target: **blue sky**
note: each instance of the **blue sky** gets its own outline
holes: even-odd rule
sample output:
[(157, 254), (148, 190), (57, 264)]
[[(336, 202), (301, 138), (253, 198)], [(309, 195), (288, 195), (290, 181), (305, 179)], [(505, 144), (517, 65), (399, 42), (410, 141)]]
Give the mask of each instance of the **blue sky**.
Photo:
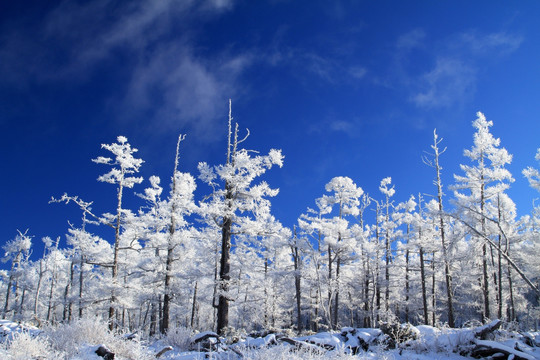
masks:
[[(50, 197), (68, 193), (93, 202), (96, 213), (115, 211), (115, 186), (95, 181), (107, 168), (90, 160), (106, 153), (99, 144), (114, 142), (118, 135), (126, 136), (144, 161), (141, 176), (159, 175), (165, 184), (170, 179), (177, 136), (182, 132), (188, 135), (182, 146), (180, 170), (197, 175), (196, 164), (202, 160), (214, 165), (224, 162), (228, 100), (232, 98), (234, 119), (252, 132), (244, 146), (265, 153), (271, 148), (281, 148), (286, 159), (283, 169), (272, 169), (264, 179), (281, 191), (272, 203), (275, 216), (287, 226), (292, 226), (300, 214), (324, 193), (324, 186), (333, 176), (348, 176), (374, 197), (382, 197), (377, 188), (381, 179), (390, 175), (396, 188), (395, 201), (404, 201), (412, 194), (433, 193), (433, 171), (421, 162), (422, 151), (429, 149), (435, 127), (448, 149), (442, 159), (445, 186), (453, 183), (452, 173), (460, 173), (459, 164), (464, 162), (463, 149), (471, 147), (475, 112), (482, 111), (494, 124), (492, 131), (515, 158), (509, 169), (516, 179), (510, 191), (521, 215), (530, 211), (532, 199), (539, 196), (520, 174), (524, 166), (538, 166), (534, 159), (540, 135), (540, 1), (240, 1), (230, 0), (184, 1), (162, 0), (138, 1), (20, 1), (0, 3), (0, 214), (0, 243), (15, 237), (17, 229), (26, 230), (38, 240), (44, 236), (64, 236), (69, 221), (78, 225), (80, 214), (74, 207), (48, 203)], [(144, 204), (129, 190), (125, 199), (132, 210)], [(199, 197), (211, 190), (199, 181)], [(133, 190), (142, 192), (148, 181)]]

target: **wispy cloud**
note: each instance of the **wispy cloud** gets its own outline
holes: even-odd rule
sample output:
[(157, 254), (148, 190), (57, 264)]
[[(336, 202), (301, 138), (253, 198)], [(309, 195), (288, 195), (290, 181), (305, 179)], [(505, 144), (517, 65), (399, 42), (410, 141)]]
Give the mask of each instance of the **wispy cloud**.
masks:
[(415, 29), (399, 36), (396, 42), (396, 48), (400, 50), (407, 50), (419, 47), (421, 47), (426, 37), (424, 30), (420, 29)]
[(524, 41), (523, 37), (518, 35), (501, 32), (483, 35), (478, 34), (476, 31), (472, 31), (460, 34), (458, 38), (455, 42), (458, 47), (462, 45), (468, 47), (473, 54), (480, 56), (505, 55), (516, 51)]
[[(212, 136), (214, 127), (212, 125), (218, 117), (223, 117), (224, 113), (223, 108), (228, 98), (235, 98), (239, 91), (239, 79), (246, 67), (251, 66), (252, 58), (248, 55), (231, 55), (223, 54), (220, 60), (210, 59), (203, 60), (196, 57), (188, 46), (170, 44), (167, 48), (157, 50), (151, 58), (138, 64), (134, 72), (124, 100), (126, 109), (130, 108), (133, 114), (141, 112), (151, 112), (152, 119), (158, 119), (163, 130), (167, 130), (174, 126), (188, 126), (198, 134), (203, 133), (207, 136)], [(127, 116), (133, 115), (128, 112)]]
[(438, 58), (433, 69), (419, 77), (420, 90), (411, 96), (410, 100), (420, 107), (428, 108), (443, 107), (447, 107), (463, 101), (475, 92), (476, 76), (476, 71), (468, 64), (458, 59), (446, 58)]
[[(502, 32), (486, 34), (480, 34), (475, 31), (459, 33), (444, 39), (430, 39), (428, 34), (422, 29), (415, 29), (399, 37), (396, 42), (395, 49), (396, 69), (392, 73), (400, 86), (406, 89), (408, 93), (408, 100), (418, 107), (426, 109), (441, 108), (460, 105), (473, 98), (477, 85), (478, 77), (483, 68), (499, 57), (509, 54), (517, 50), (523, 41), (523, 37)], [(422, 71), (418, 71), (417, 62), (428, 64), (434, 64)]]
[(64, 2), (43, 16), (40, 21), (24, 26), (15, 26), (8, 31), (0, 34), (0, 55), (3, 60), (0, 66), (0, 82), (21, 88), (36, 82), (52, 84), (65, 83), (73, 87), (94, 77), (100, 64), (111, 60), (116, 61), (119, 54), (126, 59), (124, 70), (130, 79), (127, 85), (117, 92), (125, 91), (125, 95), (117, 95), (124, 100), (115, 105), (117, 113), (126, 115), (141, 112), (151, 115), (150, 122), (161, 125), (182, 124), (201, 132), (212, 128), (212, 121), (216, 120), (218, 103), (226, 104), (226, 99), (238, 93), (239, 81), (243, 71), (250, 65), (250, 56), (246, 54), (215, 53), (213, 58), (196, 53), (192, 44), (197, 40), (192, 29), (231, 9), (234, 4), (232, 0), (181, 1), (165, 0), (118, 2), (111, 0), (96, 0), (88, 2)]
[(312, 50), (308, 50), (300, 48), (286, 47), (281, 48), (275, 47), (269, 55), (265, 57), (268, 64), (275, 67), (288, 67), (294, 70), (295, 76), (300, 77), (315, 75), (319, 79), (330, 84), (341, 84), (352, 81), (356, 81), (365, 77), (368, 72), (366, 68), (357, 64), (352, 65), (345, 62), (336, 57), (325, 56)]

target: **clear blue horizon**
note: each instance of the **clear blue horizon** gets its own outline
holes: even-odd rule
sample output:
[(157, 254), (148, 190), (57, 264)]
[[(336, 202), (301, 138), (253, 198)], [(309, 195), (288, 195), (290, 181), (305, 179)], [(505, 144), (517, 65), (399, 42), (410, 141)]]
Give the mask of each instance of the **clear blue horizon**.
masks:
[[(336, 176), (348, 176), (374, 198), (383, 198), (377, 189), (382, 178), (390, 176), (396, 189), (395, 202), (406, 201), (410, 195), (435, 193), (433, 170), (422, 163), (421, 156), (430, 149), (434, 127), (448, 149), (441, 159), (447, 202), (454, 174), (461, 174), (459, 164), (468, 162), (462, 151), (471, 147), (477, 110), (494, 122), (492, 133), (514, 157), (509, 169), (516, 180), (509, 191), (520, 216), (529, 213), (538, 194), (521, 174), (523, 167), (539, 167), (534, 157), (540, 144), (540, 80), (539, 2), (467, 1), (410, 2), (324, 1), (132, 1), (93, 0), (89, 1), (32, 1), (0, 3), (0, 134), (2, 173), (0, 188), (0, 244), (14, 238), (18, 229), (34, 236), (34, 248), (41, 250), (41, 237), (64, 238), (69, 222), (79, 225), (81, 213), (76, 207), (47, 203), (65, 192), (93, 202), (95, 213), (114, 212), (116, 187), (95, 180), (108, 169), (90, 160), (106, 153), (101, 144), (114, 142), (118, 135), (126, 136), (144, 162), (140, 173), (146, 181), (126, 193), (126, 207), (135, 210), (145, 203), (133, 194), (143, 192), (151, 175), (159, 175), (166, 190), (172, 171), (176, 139), (181, 132), (188, 135), (181, 148), (180, 170), (198, 176), (197, 165), (201, 160), (215, 166), (225, 160), (228, 100), (232, 99), (233, 116), (242, 130), (249, 127), (251, 134), (244, 147), (266, 153), (272, 148), (282, 149), (285, 158), (283, 169), (273, 168), (262, 178), (281, 193), (272, 201), (273, 215), (289, 228), (325, 191), (323, 186)], [(198, 200), (211, 189), (198, 181)]]

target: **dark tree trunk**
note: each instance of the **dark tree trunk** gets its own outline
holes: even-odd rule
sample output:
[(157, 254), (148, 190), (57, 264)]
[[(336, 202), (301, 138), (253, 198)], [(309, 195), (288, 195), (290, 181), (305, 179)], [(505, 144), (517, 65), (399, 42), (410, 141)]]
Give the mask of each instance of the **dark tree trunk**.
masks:
[(339, 304), (339, 280), (340, 270), (341, 260), (340, 256), (337, 257), (336, 270), (336, 287), (334, 303), (333, 314), (333, 322), (334, 328), (335, 330), (338, 326)]
[[(296, 305), (297, 309), (297, 318), (296, 324), (298, 333), (301, 333), (302, 329), (302, 323), (301, 300), (301, 283), (300, 262), (301, 260), (298, 247), (296, 243), (291, 248), (292, 253), (294, 262), (295, 282)], [(294, 237), (297, 242), (296, 234), (296, 227)]]
[(421, 246), (419, 250), (420, 260), (421, 280), (422, 296), (423, 307), (424, 319), (424, 323), (425, 325), (429, 325), (428, 305), (427, 299), (426, 278), (425, 268), (424, 255), (424, 251), (422, 247)]
[(369, 285), (370, 281), (369, 280), (370, 272), (369, 259), (366, 253), (364, 257), (365, 259), (366, 267), (364, 281), (364, 320), (363, 325), (366, 329), (367, 328), (371, 327), (371, 320), (369, 302)]
[[(409, 294), (410, 290), (409, 277), (409, 270), (410, 272), (409, 265), (409, 249), (407, 249), (406, 252), (406, 262), (405, 283), (405, 322), (409, 324), (409, 299), (410, 295)], [(409, 232), (409, 229), (406, 231)]]
[(436, 281), (435, 260), (435, 254), (433, 251), (432, 256), (432, 264), (431, 262), (432, 268), (432, 287), (431, 291), (432, 299), (432, 326), (436, 326)]
[(484, 323), (490, 319), (490, 313), (489, 290), (489, 283), (487, 257), (487, 245), (483, 243), (482, 250), (482, 260), (483, 274), (482, 291), (483, 289), (484, 306), (483, 321)]
[(79, 308), (78, 315), (80, 320), (83, 316), (83, 291), (84, 273), (83, 269), (84, 263), (84, 257), (81, 253), (80, 269), (79, 270)]
[[(164, 286), (163, 309), (163, 315), (161, 321), (160, 331), (163, 335), (168, 331), (169, 327), (170, 309), (170, 303), (172, 299), (170, 292), (170, 284), (172, 276), (171, 275), (172, 270), (173, 252), (172, 241), (171, 239), (174, 233), (174, 230), (170, 230), (170, 238), (168, 246), (166, 264), (166, 270)], [(172, 221), (171, 229), (175, 228), (174, 227), (174, 220)], [(172, 218), (174, 219), (174, 216)]]
[(68, 300), (70, 290), (73, 284), (74, 274), (74, 263), (72, 260), (70, 268), (70, 278), (66, 285), (66, 286), (64, 290), (64, 304), (63, 317), (63, 321), (66, 321), (70, 322), (71, 320), (72, 304), (71, 299)]
[(192, 303), (192, 309), (190, 325), (192, 329), (194, 329), (196, 313), (197, 305), (197, 295), (198, 283), (197, 281), (195, 282), (193, 298)]
[[(223, 221), (222, 232), (222, 241), (221, 254), (219, 278), (220, 283), (219, 286), (219, 298), (217, 312), (217, 334), (222, 335), (226, 327), (228, 327), (229, 321), (229, 300), (228, 296), (230, 276), (230, 259), (231, 237), (231, 233), (232, 219), (229, 217), (225, 217)], [(232, 199), (232, 190), (228, 186), (227, 199)]]
[(8, 282), (7, 286), (6, 295), (3, 313), (3, 318), (5, 319), (7, 314), (9, 310), (9, 302), (11, 290), (12, 285), (13, 287), (14, 275), (14, 270), (18, 267), (20, 255), (20, 251), (13, 261), (11, 268)]
[(331, 246), (329, 244), (328, 246), (328, 323), (330, 328), (333, 329), (334, 327), (333, 321), (333, 317), (332, 288), (333, 286), (332, 281), (332, 265), (333, 263), (331, 254), (332, 254)]

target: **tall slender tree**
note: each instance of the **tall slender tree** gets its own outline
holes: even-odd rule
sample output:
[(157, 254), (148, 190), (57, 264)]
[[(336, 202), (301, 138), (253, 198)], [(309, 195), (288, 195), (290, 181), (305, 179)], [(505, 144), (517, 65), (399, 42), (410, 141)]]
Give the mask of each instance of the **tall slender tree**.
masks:
[[(359, 216), (360, 198), (364, 191), (359, 187), (348, 177), (334, 177), (325, 187), (326, 191), (332, 194), (321, 197), (321, 201), (330, 209), (336, 206), (336, 215), (328, 221), (324, 232), (326, 241), (328, 247), (329, 279), (334, 281), (330, 283), (330, 292), (329, 301), (334, 300), (331, 307), (332, 325), (335, 329), (338, 325), (340, 286), (340, 272), (343, 259), (346, 251), (352, 247), (351, 244), (353, 237), (350, 233), (350, 226), (346, 218), (350, 216)], [(335, 261), (335, 276), (332, 272), (332, 266)]]
[[(456, 183), (453, 187), (457, 206), (461, 213), (462, 219), (475, 229), (476, 233), (472, 234), (473, 238), (478, 242), (481, 248), (482, 285), (483, 307), (482, 320), (486, 322), (491, 316), (491, 305), (489, 279), (488, 254), (488, 244), (487, 240), (491, 235), (486, 219), (488, 215), (487, 202), (496, 201), (497, 195), (508, 188), (513, 179), (509, 171), (504, 167), (512, 161), (512, 156), (503, 148), (499, 148), (500, 139), (494, 138), (489, 129), (493, 125), (493, 121), (487, 121), (483, 113), (477, 112), (477, 119), (473, 122), (473, 126), (476, 130), (471, 150), (465, 150), (463, 154), (472, 161), (474, 165), (460, 165), (461, 169), (466, 175), (454, 175)], [(459, 192), (463, 190), (467, 192)]]
[(9, 273), (4, 306), (2, 315), (5, 319), (10, 309), (9, 302), (13, 284), (17, 281), (18, 276), (20, 275), (18, 271), (21, 266), (21, 264), (27, 261), (30, 255), (31, 241), (31, 237), (27, 235), (28, 230), (23, 233), (19, 231), (17, 236), (12, 240), (5, 243), (2, 247), (5, 252), (3, 260), (7, 261), (11, 260), (11, 265)]
[(238, 139), (238, 123), (233, 132), (231, 103), (229, 100), (229, 114), (227, 150), (226, 164), (212, 167), (205, 163), (199, 163), (200, 179), (212, 187), (214, 192), (208, 197), (208, 201), (201, 205), (202, 211), (208, 218), (217, 223), (221, 230), (221, 250), (218, 293), (217, 316), (217, 333), (222, 334), (229, 325), (229, 303), (232, 297), (229, 292), (231, 276), (231, 264), (230, 260), (232, 243), (231, 239), (234, 234), (253, 231), (255, 222), (261, 217), (266, 216), (271, 202), (265, 197), (272, 197), (278, 194), (278, 190), (270, 188), (266, 182), (254, 184), (255, 179), (263, 174), (274, 165), (283, 166), (283, 157), (280, 150), (271, 149), (268, 155), (251, 156), (249, 150), (237, 148), (249, 135), (249, 130), (245, 138)]
[(385, 310), (388, 314), (390, 307), (389, 303), (390, 299), (390, 264), (392, 261), (392, 252), (393, 230), (395, 225), (391, 219), (391, 214), (390, 210), (393, 206), (393, 203), (390, 199), (394, 196), (395, 192), (394, 186), (391, 183), (391, 177), (382, 178), (379, 189), (385, 198), (382, 208), (384, 209), (382, 227), (384, 234), (385, 250), (384, 254), (385, 260)]
[(117, 185), (117, 201), (116, 214), (114, 218), (114, 223), (115, 235), (113, 251), (113, 257), (111, 266), (112, 270), (112, 278), (113, 286), (111, 292), (111, 304), (109, 308), (109, 326), (111, 330), (114, 328), (115, 306), (117, 300), (114, 287), (117, 285), (119, 253), (120, 240), (123, 210), (122, 206), (123, 194), (124, 188), (131, 188), (136, 184), (143, 182), (143, 177), (136, 177), (131, 175), (138, 172), (144, 160), (136, 158), (132, 155), (138, 151), (136, 148), (132, 148), (125, 136), (117, 136), (117, 143), (109, 144), (102, 144), (102, 148), (106, 149), (114, 155), (114, 159), (106, 157), (100, 156), (92, 161), (96, 163), (108, 165), (113, 167), (109, 172), (98, 177), (98, 181)]
[(446, 232), (446, 226), (444, 217), (443, 196), (443, 188), (441, 176), (442, 167), (440, 164), (440, 157), (447, 149), (439, 149), (439, 145), (443, 139), (439, 139), (435, 129), (433, 133), (433, 144), (431, 145), (432, 153), (423, 158), (425, 164), (426, 164), (434, 169), (436, 174), (434, 184), (437, 189), (437, 194), (436, 198), (438, 207), (437, 222), (441, 244), (443, 261), (444, 263), (445, 283), (447, 302), (447, 307), (448, 325), (453, 328), (455, 324), (453, 300), (452, 274), (451, 273)]

